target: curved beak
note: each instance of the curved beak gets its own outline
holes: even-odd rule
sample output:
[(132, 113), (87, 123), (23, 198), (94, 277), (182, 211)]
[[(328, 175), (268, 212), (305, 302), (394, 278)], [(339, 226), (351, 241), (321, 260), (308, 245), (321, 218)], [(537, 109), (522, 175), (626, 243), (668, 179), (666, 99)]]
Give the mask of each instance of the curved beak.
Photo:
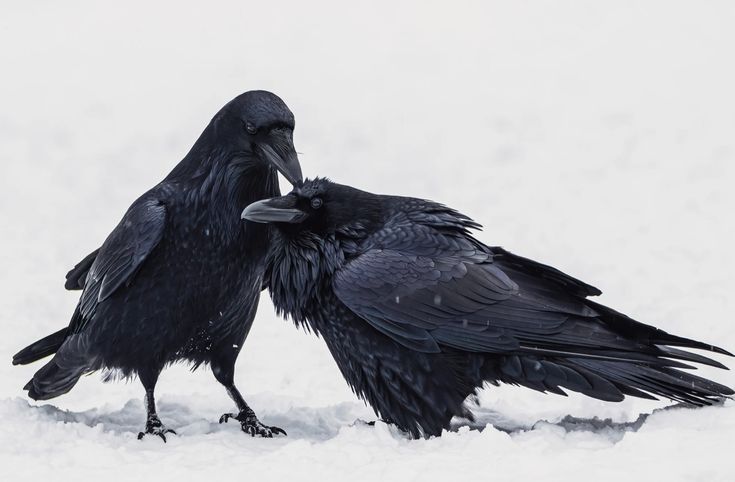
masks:
[(298, 157), (293, 144), (292, 131), (287, 129), (273, 129), (270, 132), (266, 141), (257, 144), (257, 148), (262, 157), (276, 167), (293, 186), (303, 181), (302, 173)]
[(291, 196), (283, 196), (263, 200), (255, 202), (246, 207), (242, 213), (240, 218), (250, 221), (261, 223), (294, 223), (301, 222), (308, 215), (295, 207), (295, 199)]

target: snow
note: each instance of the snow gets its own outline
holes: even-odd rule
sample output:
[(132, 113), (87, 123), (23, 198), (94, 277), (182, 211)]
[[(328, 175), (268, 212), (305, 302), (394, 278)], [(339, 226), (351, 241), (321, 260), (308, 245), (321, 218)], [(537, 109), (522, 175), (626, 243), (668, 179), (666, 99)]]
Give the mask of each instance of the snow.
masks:
[[(297, 116), (296, 140), (305, 174), (326, 176), (371, 191), (431, 198), (461, 210), (487, 226), (479, 238), (559, 267), (602, 288), (602, 302), (674, 333), (706, 340), (733, 350), (735, 208), (735, 70), (732, 59), (735, 7), (729, 2), (622, 1), (614, 2), (418, 2), (256, 2), (136, 2), (5, 2), (0, 20), (0, 161), (0, 215), (1, 235), (0, 368), (0, 480), (117, 480), (184, 480), (197, 476), (262, 480), (527, 480), (734, 480), (735, 403), (702, 409), (658, 410), (668, 403), (630, 400), (615, 405), (576, 396), (566, 398), (510, 387), (486, 389), (479, 398), (479, 425), (490, 422), (504, 429), (460, 430), (432, 440), (409, 441), (386, 425), (355, 423), (375, 416), (349, 392), (321, 341), (278, 319), (266, 298), (238, 362), (237, 384), (263, 421), (288, 430), (288, 438), (251, 439), (234, 425), (215, 422), (234, 407), (208, 370), (167, 369), (156, 389), (161, 420), (179, 433), (168, 441), (135, 438), (145, 422), (140, 383), (101, 383), (98, 374), (83, 378), (70, 394), (47, 402), (29, 402), (21, 388), (38, 366), (11, 367), (10, 356), (28, 343), (66, 324), (78, 295), (63, 291), (64, 272), (103, 241), (131, 202), (175, 166), (218, 107), (245, 89), (264, 88), (280, 94)], [(733, 373), (703, 368), (702, 374), (734, 386)]]

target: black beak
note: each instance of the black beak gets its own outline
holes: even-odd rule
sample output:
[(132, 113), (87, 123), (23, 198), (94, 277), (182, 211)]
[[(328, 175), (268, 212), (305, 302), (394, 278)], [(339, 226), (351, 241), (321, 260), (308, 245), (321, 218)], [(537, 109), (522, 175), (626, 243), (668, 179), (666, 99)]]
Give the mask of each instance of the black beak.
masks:
[(303, 181), (302, 173), (299, 161), (293, 143), (291, 130), (283, 129), (274, 129), (270, 131), (267, 141), (257, 144), (257, 148), (261, 156), (268, 162), (272, 163), (284, 176), (293, 186)]
[(295, 207), (295, 199), (291, 196), (280, 197), (261, 200), (253, 203), (246, 207), (242, 213), (240, 218), (250, 221), (261, 223), (296, 223), (301, 221), (308, 215)]

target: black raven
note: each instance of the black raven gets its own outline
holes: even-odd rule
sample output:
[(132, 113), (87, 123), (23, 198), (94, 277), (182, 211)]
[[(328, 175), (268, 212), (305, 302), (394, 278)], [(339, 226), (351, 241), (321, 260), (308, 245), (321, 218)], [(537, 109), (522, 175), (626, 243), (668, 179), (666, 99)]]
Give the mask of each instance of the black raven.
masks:
[(243, 219), (277, 226), (266, 269), (270, 292), (277, 310), (323, 337), (341, 372), (355, 393), (371, 405), (378, 416), (417, 437), (442, 434), (454, 416), (472, 417), (464, 401), (486, 382), (496, 385), (501, 382), (564, 395), (567, 388), (601, 400), (620, 401), (627, 395), (651, 399), (656, 395), (693, 405), (707, 405), (734, 393), (730, 388), (680, 370), (693, 368), (687, 361), (725, 368), (720, 362), (675, 347), (695, 348), (731, 355), (719, 347), (669, 334), (587, 299), (601, 291), (553, 268), (513, 254), (501, 248), (486, 246), (469, 233), (480, 225), (455, 210), (430, 201), (405, 197), (376, 195), (318, 178), (296, 186), (290, 194), (253, 203), (243, 211)]
[(247, 433), (269, 437), (284, 430), (262, 425), (234, 385), (234, 363), (253, 322), (263, 281), (269, 234), (267, 226), (243, 225), (239, 215), (243, 208), (254, 201), (279, 194), (277, 169), (292, 183), (301, 181), (301, 170), (293, 144), (294, 116), (282, 100), (268, 91), (249, 91), (233, 99), (216, 114), (187, 155), (164, 180), (136, 200), (100, 248), (88, 256), (67, 275), (67, 288), (83, 290), (69, 326), (30, 345), (14, 356), (12, 364), (26, 364), (55, 353), (54, 357), (34, 375), (24, 388), (32, 399), (45, 400), (67, 393), (84, 373), (102, 369), (115, 376), (138, 376), (146, 389), (147, 420), (143, 434), (157, 434), (165, 441), (166, 428), (155, 413), (154, 388), (161, 369), (173, 362), (186, 359), (196, 367), (206, 362), (237, 405), (239, 413), (222, 415), (221, 423), (235, 417)]

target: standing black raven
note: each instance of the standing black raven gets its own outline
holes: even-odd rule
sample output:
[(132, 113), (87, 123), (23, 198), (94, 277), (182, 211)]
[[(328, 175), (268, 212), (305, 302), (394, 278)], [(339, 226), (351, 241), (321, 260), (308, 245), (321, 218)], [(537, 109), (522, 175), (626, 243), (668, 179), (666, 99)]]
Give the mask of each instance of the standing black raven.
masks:
[(100, 248), (88, 256), (67, 275), (67, 287), (84, 289), (69, 326), (30, 345), (14, 356), (12, 364), (26, 364), (55, 353), (54, 357), (34, 375), (24, 388), (34, 400), (45, 400), (67, 393), (82, 375), (101, 368), (126, 377), (137, 374), (146, 389), (147, 421), (140, 438), (146, 433), (159, 435), (164, 441), (168, 430), (157, 417), (153, 391), (159, 374), (166, 365), (181, 359), (197, 365), (209, 363), (215, 376), (238, 406), (239, 414), (224, 414), (220, 422), (235, 417), (247, 433), (269, 437), (284, 430), (262, 425), (234, 385), (234, 363), (253, 322), (262, 285), (269, 234), (266, 226), (244, 225), (238, 215), (250, 202), (280, 194), (276, 169), (293, 183), (301, 180), (301, 170), (293, 144), (294, 115), (280, 98), (266, 91), (251, 91), (236, 97), (216, 114), (187, 155), (163, 181), (137, 199)]
[(468, 232), (480, 226), (467, 217), (441, 204), (413, 198), (375, 195), (319, 178), (296, 187), (290, 194), (251, 204), (242, 214), (246, 220), (277, 225), (276, 236), (266, 265), (270, 292), (277, 310), (322, 336), (353, 392), (371, 404), (377, 415), (415, 436), (439, 435), (454, 416), (472, 417), (463, 402), (486, 382), (514, 384), (564, 395), (564, 388), (606, 401), (620, 401), (627, 395), (651, 399), (657, 395), (693, 405), (707, 405), (734, 392), (730, 388), (683, 371), (690, 361), (723, 368), (719, 362), (675, 347), (695, 348), (731, 355), (721, 348), (666, 333), (585, 298), (601, 291), (550, 267), (483, 244)]

